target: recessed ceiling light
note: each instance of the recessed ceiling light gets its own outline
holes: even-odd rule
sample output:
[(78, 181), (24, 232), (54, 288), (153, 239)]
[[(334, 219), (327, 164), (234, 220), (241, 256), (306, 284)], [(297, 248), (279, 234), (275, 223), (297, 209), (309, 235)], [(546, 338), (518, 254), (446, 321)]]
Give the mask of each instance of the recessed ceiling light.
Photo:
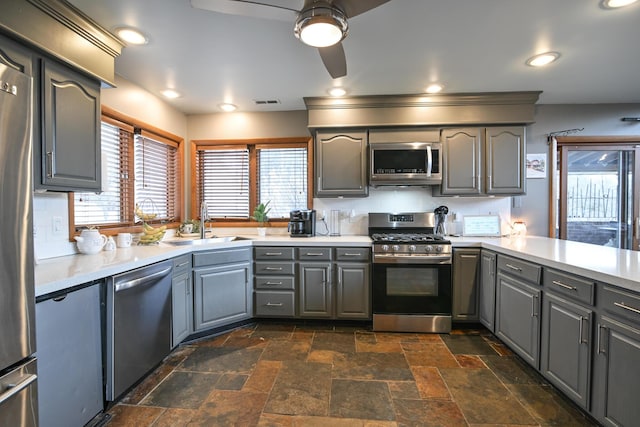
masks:
[(636, 2), (638, 0), (603, 0), (603, 6), (606, 8), (618, 8), (622, 7), (627, 6)]
[(237, 108), (237, 106), (233, 104), (229, 103), (223, 103), (219, 105), (219, 108), (226, 112), (232, 112), (236, 110)]
[(177, 98), (181, 96), (178, 92), (172, 89), (168, 89), (161, 92), (164, 97), (171, 99)]
[(328, 92), (330, 96), (335, 97), (341, 97), (345, 95), (346, 94), (346, 90), (344, 88), (340, 87), (334, 87), (330, 89), (329, 88)]
[(118, 27), (113, 30), (117, 36), (126, 42), (131, 44), (138, 45), (143, 45), (148, 43), (148, 39), (143, 33), (136, 29), (131, 27)]
[(425, 90), (425, 92), (433, 94), (437, 93), (443, 90), (443, 85), (436, 83), (432, 83), (434, 84), (430, 84)]
[(533, 67), (541, 67), (549, 64), (557, 60), (561, 55), (557, 52), (546, 52), (534, 56), (530, 58), (526, 61), (526, 64)]

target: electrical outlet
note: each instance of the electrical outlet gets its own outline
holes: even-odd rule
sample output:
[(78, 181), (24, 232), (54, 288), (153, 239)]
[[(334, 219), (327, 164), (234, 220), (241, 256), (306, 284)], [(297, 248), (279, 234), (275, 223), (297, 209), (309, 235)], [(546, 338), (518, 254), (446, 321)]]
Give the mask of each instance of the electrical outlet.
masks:
[(54, 216), (52, 219), (52, 224), (53, 234), (56, 235), (61, 234), (63, 231), (62, 217), (60, 216)]

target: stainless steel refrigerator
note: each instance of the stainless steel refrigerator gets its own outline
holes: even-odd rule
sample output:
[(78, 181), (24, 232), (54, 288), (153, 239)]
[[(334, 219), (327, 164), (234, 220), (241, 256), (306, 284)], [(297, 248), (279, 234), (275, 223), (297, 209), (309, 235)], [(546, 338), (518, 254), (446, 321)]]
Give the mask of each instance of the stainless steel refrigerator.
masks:
[(35, 350), (35, 318), (32, 198), (32, 131), (32, 78), (0, 63), (0, 426), (25, 427), (38, 425), (37, 384)]

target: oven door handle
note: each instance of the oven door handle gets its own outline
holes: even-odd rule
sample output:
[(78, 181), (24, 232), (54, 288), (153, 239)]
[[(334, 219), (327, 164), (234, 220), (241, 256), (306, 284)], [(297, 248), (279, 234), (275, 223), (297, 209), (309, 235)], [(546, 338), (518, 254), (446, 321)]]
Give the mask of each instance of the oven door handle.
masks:
[(390, 254), (373, 254), (373, 264), (451, 264), (451, 255), (428, 255), (423, 256), (417, 255), (408, 255), (406, 256)]

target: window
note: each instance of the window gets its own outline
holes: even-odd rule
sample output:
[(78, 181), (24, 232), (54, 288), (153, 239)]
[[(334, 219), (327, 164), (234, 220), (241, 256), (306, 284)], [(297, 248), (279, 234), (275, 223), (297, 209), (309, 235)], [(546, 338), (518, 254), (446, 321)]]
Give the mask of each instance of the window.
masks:
[(311, 140), (307, 138), (289, 138), (285, 139), (240, 141), (194, 141), (193, 161), (195, 176), (195, 189), (192, 201), (192, 212), (199, 212), (200, 200), (207, 203), (210, 216), (228, 222), (238, 221), (248, 222), (255, 206), (261, 203), (270, 202), (269, 219), (274, 220), (288, 220), (290, 210), (311, 208), (311, 197), (309, 191), (311, 187), (311, 177), (309, 165), (311, 157)]
[(103, 193), (74, 193), (69, 216), (74, 220), (73, 229), (90, 226), (97, 226), (103, 229), (113, 228), (120, 230), (134, 225), (140, 219), (134, 216), (135, 204), (139, 204), (143, 211), (158, 215), (154, 221), (161, 222), (180, 221), (180, 138), (156, 129), (146, 130), (141, 123), (108, 110), (103, 112), (101, 127), (101, 133), (103, 177)]

